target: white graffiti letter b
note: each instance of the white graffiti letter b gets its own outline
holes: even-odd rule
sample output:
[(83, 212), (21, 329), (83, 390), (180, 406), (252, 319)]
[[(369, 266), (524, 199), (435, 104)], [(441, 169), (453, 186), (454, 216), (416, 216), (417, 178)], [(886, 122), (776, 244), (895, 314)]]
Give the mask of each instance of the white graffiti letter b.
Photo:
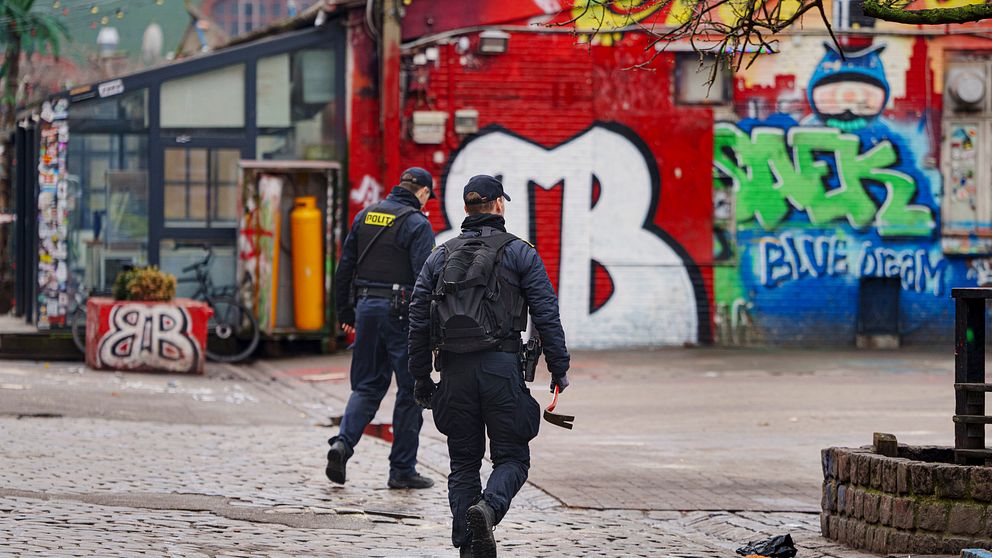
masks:
[[(501, 130), (485, 134), (464, 145), (450, 166), (444, 190), (444, 209), (453, 229), (439, 234), (438, 243), (456, 236), (464, 213), (462, 194), (464, 184), (475, 174), (501, 175), (505, 190), (514, 200), (506, 205), (507, 231), (528, 239), (535, 217), (528, 188), (564, 184), (561, 212), (561, 246), (558, 290), (563, 324), (570, 346), (595, 348), (647, 345), (673, 345), (698, 341), (698, 317), (695, 291), (686, 266), (675, 245), (662, 232), (650, 230), (652, 213), (658, 204), (659, 189), (652, 175), (653, 161), (630, 138), (634, 133), (620, 127), (596, 125), (577, 137), (549, 150)], [(610, 286), (593, 285), (595, 263), (604, 268), (612, 283), (612, 294), (601, 306), (592, 303), (594, 293)], [(551, 256), (543, 253), (546, 263)]]

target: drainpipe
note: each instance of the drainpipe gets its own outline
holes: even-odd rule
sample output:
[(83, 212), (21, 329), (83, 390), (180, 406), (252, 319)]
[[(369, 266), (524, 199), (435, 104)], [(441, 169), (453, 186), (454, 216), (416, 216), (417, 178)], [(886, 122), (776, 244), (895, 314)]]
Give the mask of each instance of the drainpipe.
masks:
[(381, 0), (383, 4), (382, 24), (380, 42), (381, 62), (380, 91), (381, 105), (380, 110), (381, 128), (383, 136), (383, 165), (382, 172), (383, 184), (390, 185), (398, 182), (400, 171), (400, 111), (401, 107), (400, 90), (400, 50), (401, 32), (399, 14), (399, 0)]

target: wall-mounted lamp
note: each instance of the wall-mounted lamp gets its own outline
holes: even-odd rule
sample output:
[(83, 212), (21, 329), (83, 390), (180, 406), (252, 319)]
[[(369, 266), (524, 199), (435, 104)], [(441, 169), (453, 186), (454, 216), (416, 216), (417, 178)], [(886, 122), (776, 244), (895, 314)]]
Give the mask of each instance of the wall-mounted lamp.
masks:
[(504, 31), (494, 30), (487, 30), (480, 33), (479, 40), (479, 52), (483, 54), (501, 54), (506, 52), (510, 35)]

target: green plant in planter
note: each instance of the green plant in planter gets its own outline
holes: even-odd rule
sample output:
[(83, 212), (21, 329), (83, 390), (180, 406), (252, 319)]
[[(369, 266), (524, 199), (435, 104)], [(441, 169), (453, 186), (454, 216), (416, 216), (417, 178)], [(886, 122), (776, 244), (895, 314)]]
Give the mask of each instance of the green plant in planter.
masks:
[(114, 288), (114, 295), (117, 300), (126, 300), (160, 302), (169, 302), (175, 297), (176, 285), (177, 281), (174, 275), (161, 271), (153, 266), (122, 271), (116, 278)]
[(115, 300), (129, 300), (129, 295), (128, 286), (136, 270), (132, 268), (119, 272), (115, 279), (113, 287), (113, 293)]

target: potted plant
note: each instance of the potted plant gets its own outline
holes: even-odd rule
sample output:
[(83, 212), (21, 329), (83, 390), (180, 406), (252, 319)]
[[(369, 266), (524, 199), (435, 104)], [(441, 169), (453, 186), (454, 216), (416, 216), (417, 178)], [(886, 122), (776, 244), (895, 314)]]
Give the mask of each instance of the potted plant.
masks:
[(202, 373), (207, 333), (207, 322), (213, 312), (206, 303), (183, 298), (175, 298), (176, 277), (151, 266), (124, 270), (115, 278), (114, 297), (94, 297), (87, 300), (86, 355), (87, 364), (94, 368), (130, 370)]

